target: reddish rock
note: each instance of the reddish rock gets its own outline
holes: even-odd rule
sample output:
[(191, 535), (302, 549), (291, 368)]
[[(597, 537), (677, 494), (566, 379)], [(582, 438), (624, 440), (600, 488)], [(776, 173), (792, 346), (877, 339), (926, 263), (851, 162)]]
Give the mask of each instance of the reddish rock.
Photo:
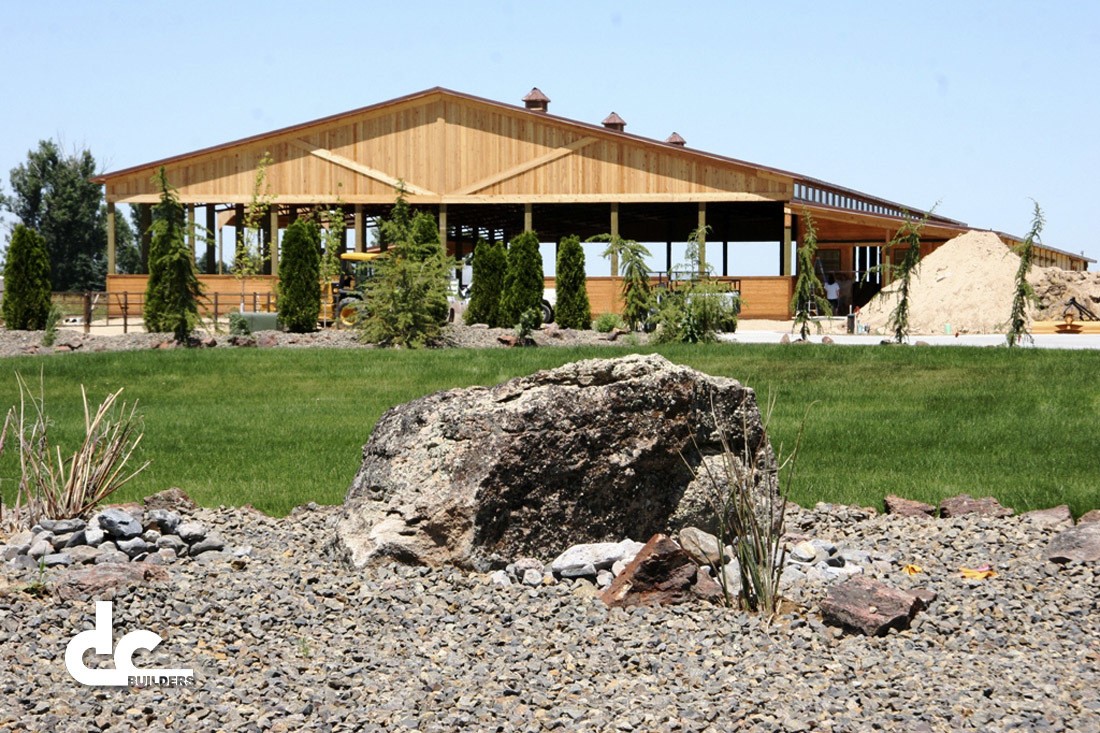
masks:
[(507, 347), (515, 347), (519, 343), (519, 339), (512, 335), (504, 335), (497, 338), (498, 342)]
[(212, 336), (208, 336), (208, 337), (201, 339), (200, 343), (202, 347), (209, 348), (213, 348), (217, 346), (217, 342), (216, 338)]
[(1045, 527), (1068, 527), (1073, 526), (1073, 520), (1071, 512), (1067, 504), (1040, 510), (1035, 510), (1024, 513), (1021, 517), (1028, 518)]
[(1011, 508), (1005, 507), (992, 497), (984, 497), (976, 499), (967, 494), (963, 494), (958, 496), (945, 499), (940, 503), (940, 515), (945, 518), (950, 518), (970, 514), (998, 517), (1005, 517), (1012, 516), (1014, 512)]
[(900, 630), (908, 628), (910, 622), (924, 602), (914, 594), (892, 588), (870, 578), (857, 575), (849, 579), (831, 586), (826, 597), (820, 607), (825, 623), (856, 630), (868, 636), (883, 636), (892, 628)]
[(70, 352), (73, 350), (72, 347), (67, 344), (60, 344), (54, 347), (54, 352), (63, 353)]
[(164, 568), (142, 562), (134, 563), (110, 563), (97, 565), (70, 567), (63, 572), (56, 583), (56, 591), (62, 600), (110, 600), (138, 586), (167, 582), (170, 577)]
[(1100, 509), (1094, 509), (1082, 515), (1078, 520), (1078, 524), (1100, 522)]
[(701, 572), (699, 567), (688, 554), (666, 535), (657, 534), (650, 539), (601, 597), (608, 606), (661, 605), (683, 603), (700, 597), (714, 599), (721, 595), (721, 590), (717, 583), (706, 574)]
[(1053, 538), (1044, 553), (1044, 558), (1049, 561), (1061, 564), (1068, 562), (1078, 562), (1095, 563), (1100, 562), (1100, 522), (1087, 522), (1062, 531)]
[(175, 349), (178, 345), (176, 341), (172, 340), (168, 340), (166, 341), (160, 342), (153, 347), (154, 349), (161, 350), (168, 350)]
[(261, 348), (272, 348), (278, 346), (278, 339), (275, 333), (268, 331), (263, 331), (256, 336), (256, 345)]
[(935, 506), (918, 501), (908, 499), (894, 495), (889, 495), (885, 497), (884, 504), (886, 513), (896, 515), (910, 517), (930, 517), (934, 516), (935, 510)]
[(250, 336), (234, 335), (229, 337), (228, 342), (231, 345), (241, 347), (256, 347), (256, 340)]
[(179, 513), (185, 513), (196, 509), (198, 505), (181, 489), (173, 487), (144, 498), (143, 503), (146, 509), (162, 509)]
[(834, 343), (834, 341), (831, 337), (826, 335), (822, 337), (821, 342), (822, 344), (826, 345), (830, 345)]

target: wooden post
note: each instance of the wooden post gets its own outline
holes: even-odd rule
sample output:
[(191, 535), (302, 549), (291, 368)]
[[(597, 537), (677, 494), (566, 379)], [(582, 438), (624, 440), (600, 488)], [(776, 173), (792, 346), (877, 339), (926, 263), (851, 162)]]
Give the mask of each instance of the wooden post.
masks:
[(224, 257), (224, 227), (219, 227), (217, 231), (218, 244), (217, 273), (219, 275), (223, 274), (225, 258)]
[(698, 262), (699, 276), (702, 277), (706, 271), (706, 236), (705, 232), (706, 220), (706, 202), (698, 202), (698, 209), (697, 239), (698, 251)]
[(780, 274), (789, 278), (792, 274), (792, 259), (791, 255), (792, 243), (792, 234), (793, 216), (788, 208), (784, 213), (784, 228), (780, 254)]
[(723, 240), (722, 259), (722, 273), (723, 277), (728, 277), (728, 240)]
[(245, 240), (245, 206), (242, 204), (235, 204), (235, 248), (232, 256), (234, 266), (237, 266), (237, 252), (243, 247)]
[[(610, 203), (610, 233), (613, 245), (619, 240), (620, 221), (619, 214), (619, 203)], [(613, 252), (610, 261), (611, 277), (619, 277), (619, 264), (617, 252)]]
[(271, 267), (270, 274), (274, 275), (278, 275), (279, 261), (279, 234), (279, 220), (277, 207), (272, 206), (270, 210), (269, 221), (269, 233), (270, 231), (269, 243)]
[(354, 227), (355, 231), (354, 238), (354, 246), (356, 252), (365, 252), (366, 248), (365, 243), (366, 236), (365, 225), (365, 220), (362, 203), (354, 205)]
[(185, 237), (192, 255), (192, 261), (196, 262), (198, 257), (197, 248), (197, 239), (195, 229), (195, 205), (190, 203), (185, 205), (186, 221)]
[(885, 287), (890, 284), (893, 278), (891, 269), (892, 261), (892, 256), (888, 246), (891, 240), (890, 232), (886, 232), (885, 242), (881, 250), (882, 254), (881, 260), (882, 266), (881, 286)]
[(114, 202), (107, 201), (107, 218), (106, 222), (107, 236), (107, 274), (112, 275), (117, 274), (116, 261), (116, 237), (115, 206)]
[(533, 223), (533, 203), (524, 203), (524, 231), (529, 232), (534, 230)]
[[(447, 238), (448, 234), (447, 213), (447, 204), (441, 203), (439, 206), (439, 211), (438, 222), (440, 243), (446, 253), (447, 250)], [(530, 231), (529, 227), (525, 230)], [(526, 210), (525, 217), (526, 219)]]
[(138, 204), (139, 233), (141, 254), (141, 265), (143, 273), (148, 274), (148, 265), (149, 249), (151, 242), (151, 233), (150, 229), (152, 221), (152, 214), (150, 204)]
[(216, 271), (214, 241), (215, 231), (217, 225), (215, 208), (213, 204), (206, 204), (205, 209), (205, 227), (206, 251), (204, 261), (204, 272), (208, 274), (212, 274)]

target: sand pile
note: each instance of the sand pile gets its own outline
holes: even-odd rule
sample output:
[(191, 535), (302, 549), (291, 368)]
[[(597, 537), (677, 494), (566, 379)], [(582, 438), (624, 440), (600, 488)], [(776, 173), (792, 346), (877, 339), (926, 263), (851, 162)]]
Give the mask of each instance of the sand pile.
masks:
[(1039, 308), (1035, 315), (1036, 320), (1058, 320), (1062, 318), (1065, 306), (1071, 297), (1100, 317), (1100, 272), (1075, 272), (1052, 267), (1034, 269), (1029, 279), (1034, 287), (1039, 303)]
[[(993, 232), (970, 231), (949, 241), (924, 258), (910, 286), (910, 334), (979, 333), (998, 333), (1004, 331), (1011, 312), (1015, 276), (1020, 260)], [(873, 333), (886, 333), (889, 316), (897, 305), (896, 280), (872, 299), (860, 312), (860, 322), (869, 325)]]

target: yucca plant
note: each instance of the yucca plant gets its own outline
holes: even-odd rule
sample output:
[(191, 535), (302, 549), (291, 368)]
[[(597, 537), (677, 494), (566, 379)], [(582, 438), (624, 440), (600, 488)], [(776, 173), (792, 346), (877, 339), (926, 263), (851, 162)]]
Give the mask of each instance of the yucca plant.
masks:
[(30, 527), (41, 519), (59, 519), (85, 517), (101, 502), (135, 477), (149, 465), (148, 460), (132, 472), (126, 469), (143, 437), (137, 404), (117, 403), (122, 389), (108, 395), (93, 412), (83, 387), (81, 387), (85, 422), (84, 439), (78, 450), (68, 459), (64, 458), (60, 447), (51, 446), (48, 437), (49, 420), (45, 412), (43, 388), (36, 398), (21, 375), (17, 374), (21, 403), (9, 410), (0, 433), (0, 453), (4, 451), (10, 430), (17, 444), (21, 473), (15, 504), (9, 517), (0, 516), (0, 526), (11, 529), (18, 525)]

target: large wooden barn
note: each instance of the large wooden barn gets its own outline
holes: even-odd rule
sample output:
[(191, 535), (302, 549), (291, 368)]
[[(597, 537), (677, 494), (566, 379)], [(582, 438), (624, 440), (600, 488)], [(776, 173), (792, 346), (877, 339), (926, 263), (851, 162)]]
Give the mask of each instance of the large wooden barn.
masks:
[[(847, 299), (856, 303), (870, 296), (858, 284), (864, 272), (896, 254), (884, 249), (907, 214), (925, 215), (919, 210), (801, 175), (690, 148), (677, 133), (662, 141), (626, 133), (624, 121), (613, 113), (597, 125), (551, 115), (547, 96), (534, 88), (517, 107), (438, 87), (400, 98), (248, 138), (104, 174), (96, 180), (105, 185), (109, 224), (108, 292), (143, 292), (144, 277), (115, 274), (114, 220), (116, 203), (135, 204), (144, 223), (160, 194), (151, 178), (162, 165), (191, 218), (220, 234), (229, 226), (240, 237), (247, 204), (255, 200), (257, 172), (264, 160), (264, 191), (271, 204), (260, 228), (271, 255), (269, 272), (277, 272), (279, 231), (311, 207), (339, 205), (346, 213), (347, 247), (366, 249), (370, 222), (390, 211), (398, 182), (403, 182), (410, 203), (436, 214), (442, 236), (457, 257), (469, 252), (478, 238), (508, 238), (523, 230), (536, 230), (542, 242), (558, 242), (562, 236), (609, 234), (648, 243), (660, 260), (660, 244), (664, 243), (664, 274), (673, 269), (673, 244), (706, 225), (703, 257), (715, 275), (735, 281), (744, 299), (743, 317), (788, 318), (793, 282), (793, 249), (804, 233), (805, 213), (811, 214), (817, 230), (821, 268), (856, 286)], [(730, 269), (730, 245), (741, 242), (775, 242), (775, 275), (744, 277)], [(196, 255), (210, 294), (239, 291), (231, 276), (216, 274), (225, 254), (209, 246)], [(927, 215), (921, 243), (925, 254), (971, 227), (933, 213)], [(613, 276), (588, 280), (594, 314), (614, 309), (619, 284)], [(1043, 245), (1035, 262), (1083, 271), (1092, 260)], [(252, 285), (270, 289), (270, 279), (257, 278)], [(1000, 234), (1007, 245), (1019, 240)]]

